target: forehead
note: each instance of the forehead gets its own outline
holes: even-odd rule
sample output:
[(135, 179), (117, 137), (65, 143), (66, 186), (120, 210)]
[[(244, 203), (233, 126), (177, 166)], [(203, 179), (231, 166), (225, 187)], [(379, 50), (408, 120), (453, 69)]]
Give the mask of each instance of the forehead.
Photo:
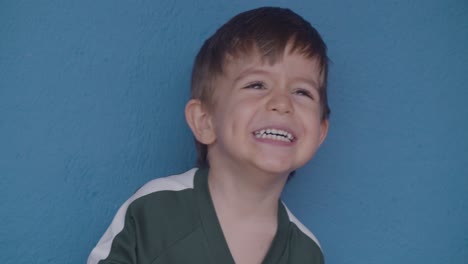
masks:
[(273, 74), (283, 72), (292, 77), (296, 76), (313, 79), (319, 84), (321, 84), (323, 80), (323, 76), (321, 67), (319, 61), (316, 57), (309, 57), (297, 51), (291, 51), (286, 49), (283, 53), (273, 58), (260, 54), (260, 52), (254, 50), (247, 53), (238, 53), (234, 55), (227, 55), (224, 60), (222, 73), (220, 77), (228, 78), (231, 77), (239, 78), (250, 73), (267, 72)]

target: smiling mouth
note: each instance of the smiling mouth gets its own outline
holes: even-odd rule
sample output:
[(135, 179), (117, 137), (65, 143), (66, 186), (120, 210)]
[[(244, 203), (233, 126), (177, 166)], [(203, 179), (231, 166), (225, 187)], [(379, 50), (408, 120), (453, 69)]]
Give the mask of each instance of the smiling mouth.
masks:
[(296, 139), (295, 138), (290, 132), (284, 130), (276, 129), (263, 129), (254, 132), (254, 136), (257, 138), (264, 139), (269, 139), (287, 142), (292, 142)]

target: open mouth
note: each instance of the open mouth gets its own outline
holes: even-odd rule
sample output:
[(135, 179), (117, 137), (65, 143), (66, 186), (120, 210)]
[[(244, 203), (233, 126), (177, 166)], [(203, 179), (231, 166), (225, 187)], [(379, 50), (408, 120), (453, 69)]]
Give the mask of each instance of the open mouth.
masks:
[(254, 135), (256, 138), (267, 139), (277, 140), (287, 142), (292, 142), (296, 139), (295, 138), (290, 132), (284, 130), (278, 129), (262, 129), (257, 131), (256, 132), (255, 130)]

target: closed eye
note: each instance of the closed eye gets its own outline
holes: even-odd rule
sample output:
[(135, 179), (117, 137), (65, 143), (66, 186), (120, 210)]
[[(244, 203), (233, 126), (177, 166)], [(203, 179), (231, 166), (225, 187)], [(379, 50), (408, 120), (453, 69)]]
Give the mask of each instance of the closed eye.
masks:
[(315, 99), (313, 94), (308, 90), (304, 89), (298, 89), (294, 91), (294, 93), (299, 95), (308, 97), (312, 99)]
[(264, 89), (266, 88), (264, 84), (265, 83), (259, 82), (256, 82), (249, 84), (243, 88), (254, 89)]

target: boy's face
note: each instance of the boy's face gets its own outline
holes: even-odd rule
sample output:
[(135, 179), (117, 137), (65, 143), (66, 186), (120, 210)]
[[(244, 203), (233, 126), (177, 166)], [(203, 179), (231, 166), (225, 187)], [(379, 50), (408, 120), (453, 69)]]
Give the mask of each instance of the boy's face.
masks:
[(210, 112), (210, 117), (215, 137), (214, 141), (208, 145), (209, 157), (211, 166), (230, 167), (234, 169), (251, 169), (274, 174), (288, 175), (294, 170), (302, 166), (312, 158), (327, 134), (328, 120), (322, 121), (319, 93), (319, 86), (321, 82), (320, 67), (316, 60), (306, 58), (298, 53), (289, 53), (287, 48), (284, 57), (272, 65), (262, 62), (259, 55), (238, 59), (227, 60), (223, 74), (214, 81), (214, 104)]

